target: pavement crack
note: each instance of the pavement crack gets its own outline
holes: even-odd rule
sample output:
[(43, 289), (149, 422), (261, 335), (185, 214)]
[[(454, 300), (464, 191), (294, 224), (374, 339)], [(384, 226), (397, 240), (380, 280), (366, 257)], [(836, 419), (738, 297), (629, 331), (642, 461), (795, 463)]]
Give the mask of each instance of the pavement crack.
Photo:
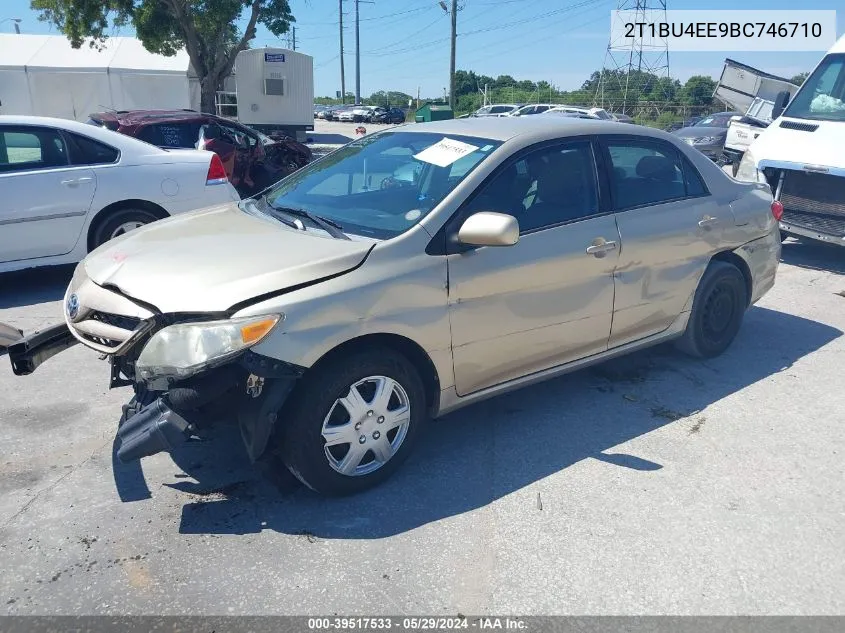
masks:
[(31, 506), (45, 494), (57, 487), (64, 480), (89, 462), (101, 451), (114, 441), (110, 439), (96, 449), (85, 459), (81, 462), (73, 466), (53, 482), (40, 490), (30, 499), (16, 512), (9, 517), (2, 525), (2, 529), (9, 527), (14, 521), (28, 511)]

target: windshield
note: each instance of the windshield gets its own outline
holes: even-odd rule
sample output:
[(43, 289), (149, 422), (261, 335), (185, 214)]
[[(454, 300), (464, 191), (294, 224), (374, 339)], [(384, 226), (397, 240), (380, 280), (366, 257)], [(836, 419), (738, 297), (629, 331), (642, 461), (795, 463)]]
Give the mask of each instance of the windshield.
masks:
[(785, 115), (790, 117), (815, 120), (845, 121), (845, 53), (827, 55), (821, 63), (812, 74), (804, 83), (792, 102), (785, 111)]
[(734, 114), (723, 114), (721, 115), (712, 115), (704, 118), (694, 124), (694, 126), (701, 127), (716, 127), (727, 128)]
[(382, 239), (388, 239), (406, 231), (422, 219), (502, 142), (487, 139), (452, 135), (445, 137), (441, 134), (391, 131), (379, 133), (354, 141), (282, 180), (268, 192), (266, 200), (272, 207), (302, 209), (336, 223), (344, 232)]

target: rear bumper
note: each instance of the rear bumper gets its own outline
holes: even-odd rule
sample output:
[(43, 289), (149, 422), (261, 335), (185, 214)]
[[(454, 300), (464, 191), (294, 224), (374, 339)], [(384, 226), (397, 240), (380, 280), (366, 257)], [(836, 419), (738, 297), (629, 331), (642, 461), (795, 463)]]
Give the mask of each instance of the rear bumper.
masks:
[(62, 323), (31, 334), (22, 338), (8, 347), (8, 352), (14, 375), (27, 375), (32, 373), (45, 361), (57, 354), (75, 345), (78, 341), (71, 333), (66, 324)]
[(845, 237), (833, 235), (815, 230), (788, 222), (780, 221), (779, 226), (780, 230), (788, 234), (813, 240), (845, 247)]

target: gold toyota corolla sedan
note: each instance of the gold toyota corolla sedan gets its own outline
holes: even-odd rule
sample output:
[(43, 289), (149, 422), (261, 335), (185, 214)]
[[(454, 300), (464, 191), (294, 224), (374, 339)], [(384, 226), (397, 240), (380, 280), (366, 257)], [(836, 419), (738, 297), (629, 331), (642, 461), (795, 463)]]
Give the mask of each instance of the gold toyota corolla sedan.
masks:
[(112, 387), (131, 385), (135, 393), (118, 425), (119, 457), (126, 462), (171, 449), (193, 434), (202, 434), (208, 411), (231, 410), (252, 461), (290, 471), (311, 489), (328, 494), (354, 493), (386, 479), (410, 453), (426, 420), (483, 399), (657, 343), (674, 339), (681, 350), (701, 358), (721, 354), (736, 336), (746, 310), (773, 286), (781, 248), (777, 220), (782, 210), (765, 184), (735, 182), (703, 155), (668, 134), (643, 127), (606, 122), (538, 116), (458, 120), (403, 126), (355, 140), (279, 182), (255, 198), (159, 221), (102, 245), (78, 265), (64, 300), (64, 323), (23, 338), (8, 349), (15, 374), (30, 374), (48, 357), (78, 342), (109, 358)]

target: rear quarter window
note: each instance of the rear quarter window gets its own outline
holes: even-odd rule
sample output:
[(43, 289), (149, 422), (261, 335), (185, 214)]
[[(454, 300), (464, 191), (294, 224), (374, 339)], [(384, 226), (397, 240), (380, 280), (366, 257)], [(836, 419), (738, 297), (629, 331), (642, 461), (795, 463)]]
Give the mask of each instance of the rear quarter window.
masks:
[(72, 165), (94, 165), (109, 164), (117, 162), (119, 155), (119, 151), (110, 146), (85, 136), (68, 132), (70, 139), (70, 160)]

